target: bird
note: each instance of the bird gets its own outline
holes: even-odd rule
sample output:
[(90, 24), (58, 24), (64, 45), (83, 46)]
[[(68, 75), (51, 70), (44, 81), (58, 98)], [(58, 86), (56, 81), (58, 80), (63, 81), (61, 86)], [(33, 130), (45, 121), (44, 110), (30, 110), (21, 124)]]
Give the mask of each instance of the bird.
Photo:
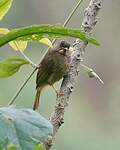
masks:
[(56, 89), (55, 90), (54, 83), (58, 81), (68, 74), (70, 67), (69, 63), (70, 57), (70, 44), (67, 42), (65, 41), (61, 41), (57, 43), (55, 47), (54, 45), (52, 49), (51, 47), (46, 54), (39, 65), (37, 74), (36, 79), (36, 90), (37, 90), (34, 103), (33, 106), (33, 110), (37, 110), (40, 104), (40, 96), (42, 91), (45, 87), (49, 85), (54, 89), (57, 94), (57, 95), (61, 95), (65, 93), (59, 93)]

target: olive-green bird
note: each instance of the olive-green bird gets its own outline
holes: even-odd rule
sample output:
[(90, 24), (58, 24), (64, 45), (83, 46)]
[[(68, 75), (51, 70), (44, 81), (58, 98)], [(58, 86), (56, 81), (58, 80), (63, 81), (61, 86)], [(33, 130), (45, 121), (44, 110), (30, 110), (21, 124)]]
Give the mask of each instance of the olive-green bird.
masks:
[[(53, 87), (55, 89), (53, 86), (54, 83), (58, 81), (68, 73), (70, 66), (69, 68), (69, 64), (70, 50), (69, 52), (70, 45), (69, 43), (65, 41), (61, 41), (54, 47), (49, 49), (48, 51), (41, 62), (39, 66), (38, 73), (37, 71), (36, 85), (36, 89), (37, 91), (33, 107), (33, 111), (34, 110), (38, 109), (39, 105), (40, 97), (41, 92), (45, 86), (49, 85)], [(56, 90), (55, 90), (56, 92), (58, 91)]]

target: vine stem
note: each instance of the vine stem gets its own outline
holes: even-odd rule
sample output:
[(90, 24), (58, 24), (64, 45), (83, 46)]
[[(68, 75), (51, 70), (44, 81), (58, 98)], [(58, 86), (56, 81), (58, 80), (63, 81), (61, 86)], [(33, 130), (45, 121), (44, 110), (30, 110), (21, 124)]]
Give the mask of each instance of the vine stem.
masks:
[[(15, 94), (11, 99), (9, 103), (8, 104), (8, 105), (12, 105), (15, 101), (16, 99), (19, 95), (28, 82), (34, 74), (36, 72), (37, 68), (35, 68), (28, 77), (22, 84)], [(78, 7), (79, 7), (83, 0), (79, 0), (78, 2), (70, 13), (69, 15), (63, 24), (64, 27), (68, 24), (70, 20), (76, 11)], [(49, 49), (50, 48), (48, 48), (42, 58), (43, 58)], [(55, 39), (51, 42), (53, 43), (57, 40)]]

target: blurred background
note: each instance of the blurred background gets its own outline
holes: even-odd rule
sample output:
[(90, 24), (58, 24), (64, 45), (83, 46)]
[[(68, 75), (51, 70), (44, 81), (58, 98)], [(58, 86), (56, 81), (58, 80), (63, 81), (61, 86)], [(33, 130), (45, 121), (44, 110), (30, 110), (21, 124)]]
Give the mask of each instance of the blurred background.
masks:
[[(103, 1), (102, 8), (99, 14), (99, 21), (95, 27), (93, 36), (99, 41), (100, 41), (101, 45), (99, 48), (95, 46), (89, 45), (86, 50), (84, 64), (94, 69), (100, 76), (103, 80), (105, 84), (103, 85), (96, 79), (90, 79), (85, 72), (83, 68), (80, 68), (80, 73), (76, 81), (75, 88), (70, 98), (70, 104), (66, 112), (65, 117), (65, 121), (64, 125), (60, 128), (59, 132), (56, 137), (55, 143), (51, 150), (67, 150), (65, 149), (74, 150), (119, 150), (120, 148), (120, 71), (119, 67), (120, 63), (120, 53), (119, 49), (120, 45), (120, 33), (119, 29), (120, 25), (120, 0), (112, 1), (114, 0), (110, 0), (108, 1)], [(11, 9), (4, 19), (0, 23), (0, 27), (8, 27), (9, 29), (35, 24), (51, 23), (49, 24), (63, 23), (74, 6), (77, 2), (77, 0), (31, 0), (15, 0)], [(22, 83), (28, 76), (33, 69), (29, 66), (23, 66), (18, 73), (11, 77), (6, 79), (0, 79), (0, 106), (6, 106), (10, 100)], [(34, 100), (35, 92), (35, 74), (21, 93), (17, 99), (15, 104), (18, 108), (23, 107), (31, 108)], [(42, 101), (40, 109), (40, 113), (48, 119), (53, 110), (55, 102), (56, 96), (52, 88), (48, 87), (42, 94)], [(34, 43), (30, 43), (26, 51), (25, 50), (26, 55), (30, 57), (33, 61), (37, 63), (45, 52), (46, 47), (42, 45)], [(87, 6), (90, 0), (84, 0), (80, 7), (72, 18), (68, 26), (71, 27), (75, 27), (79, 28), (81, 24), (83, 18), (84, 10)], [(11, 57), (22, 57), (18, 53), (14, 51), (7, 45), (0, 49), (0, 60), (2, 60)], [(60, 82), (56, 84), (57, 89), (60, 86)]]

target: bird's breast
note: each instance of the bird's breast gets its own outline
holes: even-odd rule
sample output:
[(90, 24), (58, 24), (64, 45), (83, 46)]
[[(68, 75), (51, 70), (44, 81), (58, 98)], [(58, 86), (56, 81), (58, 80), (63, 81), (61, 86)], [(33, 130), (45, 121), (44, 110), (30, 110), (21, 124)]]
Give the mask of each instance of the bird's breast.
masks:
[(51, 75), (48, 80), (49, 83), (52, 84), (53, 84), (58, 81), (65, 75), (68, 73), (69, 69), (68, 61), (66, 57), (57, 57), (57, 59), (54, 58), (54, 62), (53, 71)]

